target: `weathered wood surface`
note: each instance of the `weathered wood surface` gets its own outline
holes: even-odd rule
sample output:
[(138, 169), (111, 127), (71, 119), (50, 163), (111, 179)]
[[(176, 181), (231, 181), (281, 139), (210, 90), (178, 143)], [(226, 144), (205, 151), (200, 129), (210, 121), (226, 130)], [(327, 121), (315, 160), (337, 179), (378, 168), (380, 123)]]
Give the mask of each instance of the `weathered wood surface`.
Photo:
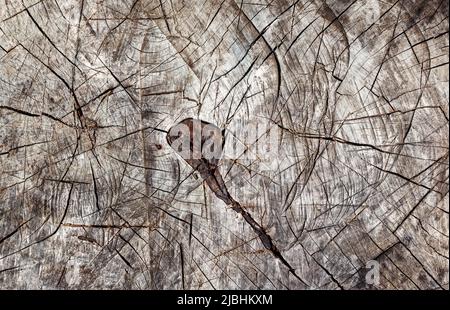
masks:
[[(448, 87), (448, 1), (367, 0), (353, 1), (240, 1), (124, 0), (118, 1), (0, 0), (0, 288), (108, 288), (131, 289), (197, 288), (402, 289), (448, 289), (449, 254), (448, 187), (449, 92)], [(240, 134), (251, 122), (279, 129), (277, 155), (269, 158), (222, 158), (218, 167), (230, 193), (266, 231), (303, 283), (266, 249), (253, 229), (215, 194), (194, 170), (167, 144), (165, 130), (186, 117), (199, 118), (226, 129), (227, 137)], [(367, 282), (368, 263), (379, 263), (379, 283)]]

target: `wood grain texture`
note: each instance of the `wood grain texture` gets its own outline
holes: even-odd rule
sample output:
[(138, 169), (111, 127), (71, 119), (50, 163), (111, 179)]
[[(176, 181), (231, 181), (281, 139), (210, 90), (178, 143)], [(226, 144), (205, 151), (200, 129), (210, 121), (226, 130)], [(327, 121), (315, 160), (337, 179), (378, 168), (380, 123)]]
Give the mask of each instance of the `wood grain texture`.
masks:
[[(217, 0), (96, 0), (0, 0), (0, 289), (8, 289), (322, 289), (449, 289), (449, 143), (449, 76), (448, 1), (436, 0), (342, 0), (269, 0), (265, 1)], [(229, 193), (267, 233), (296, 274), (272, 254), (252, 227), (217, 196), (199, 174), (167, 144), (166, 131), (178, 122), (191, 116), (225, 129), (227, 139), (238, 136), (252, 124), (278, 129), (277, 154), (267, 159), (244, 155), (220, 160), (218, 168)], [(369, 261), (376, 261), (380, 267), (379, 284), (366, 282)], [(245, 144), (246, 154), (252, 153), (257, 143)]]

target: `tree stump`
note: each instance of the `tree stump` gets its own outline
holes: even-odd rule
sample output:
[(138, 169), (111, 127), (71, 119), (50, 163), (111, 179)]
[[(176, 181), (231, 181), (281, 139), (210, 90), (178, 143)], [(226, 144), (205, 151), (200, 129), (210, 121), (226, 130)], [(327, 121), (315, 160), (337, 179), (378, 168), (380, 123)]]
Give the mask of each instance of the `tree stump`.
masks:
[[(258, 1), (129, 0), (113, 1), (36, 1), (0, 0), (0, 289), (448, 289), (449, 274), (449, 179), (448, 2), (439, 0), (383, 1), (282, 0)], [(167, 131), (187, 117), (213, 124), (224, 133), (223, 154), (210, 175), (220, 174), (223, 180), (215, 184), (185, 161), (167, 142)], [(230, 198), (221, 198), (217, 191), (222, 185), (229, 194)]]

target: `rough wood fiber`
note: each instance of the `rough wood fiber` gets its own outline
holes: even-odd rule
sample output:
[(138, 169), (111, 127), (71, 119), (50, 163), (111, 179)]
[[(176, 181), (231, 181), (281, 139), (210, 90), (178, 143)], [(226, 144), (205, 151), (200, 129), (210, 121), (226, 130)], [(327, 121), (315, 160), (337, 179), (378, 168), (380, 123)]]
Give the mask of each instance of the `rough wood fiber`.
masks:
[[(0, 0), (0, 288), (121, 289), (257, 289), (448, 289), (449, 253), (448, 189), (449, 181), (448, 1), (419, 1), (395, 0), (324, 1), (278, 0), (264, 1), (122, 0), (116, 1)], [(199, 118), (226, 130), (227, 138), (238, 134), (254, 123), (278, 129), (277, 155), (269, 158), (222, 158), (218, 168), (231, 195), (262, 226), (298, 276), (272, 255), (245, 220), (219, 199), (198, 174), (167, 143), (165, 130), (187, 117)], [(368, 283), (366, 279), (370, 260), (379, 263), (379, 283)], [(257, 144), (247, 144), (247, 155)]]

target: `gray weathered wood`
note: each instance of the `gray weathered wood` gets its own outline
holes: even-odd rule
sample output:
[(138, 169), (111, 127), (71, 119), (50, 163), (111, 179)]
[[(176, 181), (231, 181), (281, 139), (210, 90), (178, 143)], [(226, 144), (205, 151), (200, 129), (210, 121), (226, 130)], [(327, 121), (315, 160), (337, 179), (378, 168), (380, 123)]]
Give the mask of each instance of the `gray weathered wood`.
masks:
[[(448, 189), (449, 181), (448, 1), (391, 0), (329, 1), (268, 0), (264, 1), (122, 0), (118, 1), (0, 0), (0, 289), (25, 288), (216, 289), (448, 289), (449, 253)], [(218, 168), (230, 194), (269, 235), (298, 278), (264, 245), (252, 226), (216, 196), (200, 174), (175, 153), (166, 140), (166, 130), (187, 117), (199, 118), (225, 129), (228, 142), (254, 124), (277, 129), (277, 154), (268, 158), (221, 158)], [(379, 282), (373, 284), (368, 277), (370, 263), (379, 264)], [(257, 143), (248, 143), (247, 153), (255, 152)]]

